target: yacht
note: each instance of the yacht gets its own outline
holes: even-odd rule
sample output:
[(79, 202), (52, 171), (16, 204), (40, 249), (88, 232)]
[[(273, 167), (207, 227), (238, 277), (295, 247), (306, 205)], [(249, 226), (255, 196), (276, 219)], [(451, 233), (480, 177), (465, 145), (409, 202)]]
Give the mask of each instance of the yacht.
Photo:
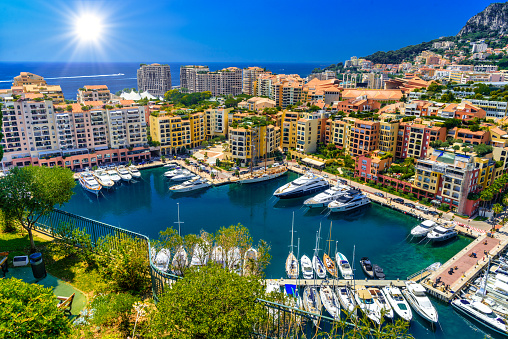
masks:
[(171, 177), (172, 182), (173, 181), (185, 181), (196, 178), (199, 178), (199, 176), (195, 176), (192, 172), (186, 170), (180, 174)]
[(136, 166), (132, 165), (128, 167), (127, 168), (128, 172), (130, 173), (133, 178), (139, 178), (141, 177), (141, 173), (140, 172), (137, 168)]
[(236, 273), (240, 275), (242, 273), (241, 260), (241, 253), (239, 248), (237, 247), (233, 247), (227, 251), (226, 260), (227, 258), (227, 266), (230, 271)]
[(399, 288), (395, 287), (387, 286), (382, 289), (386, 298), (390, 304), (397, 315), (404, 320), (409, 322), (412, 318), (412, 313), (408, 303), (403, 296)]
[(175, 169), (180, 166), (177, 165), (179, 164), (174, 163), (168, 163), (162, 166), (165, 168), (167, 168), (171, 170), (171, 169)]
[(370, 199), (361, 193), (361, 191), (352, 189), (348, 191), (344, 194), (338, 197), (337, 200), (333, 201), (328, 204), (328, 208), (329, 208), (331, 212), (342, 212), (347, 211), (361, 207), (370, 204)]
[(269, 180), (277, 178), (287, 173), (287, 168), (283, 166), (276, 166), (278, 167), (266, 168), (257, 171), (251, 172), (245, 176), (240, 178), (237, 182), (239, 183), (246, 184), (255, 183)]
[(376, 324), (379, 325), (381, 321), (381, 309), (379, 305), (375, 303), (373, 297), (369, 291), (365, 286), (356, 286), (354, 291), (354, 295), (356, 304), (360, 307), (361, 311), (372, 321)]
[(458, 233), (454, 229), (453, 227), (447, 228), (443, 226), (439, 225), (440, 226), (437, 226), (431, 231), (426, 235), (429, 240), (433, 242), (442, 242), (450, 239), (456, 237)]
[(167, 178), (172, 178), (173, 176), (180, 175), (180, 174), (189, 172), (188, 170), (184, 169), (178, 169), (180, 168), (171, 170), (165, 172), (164, 175)]
[(340, 304), (338, 299), (332, 288), (329, 286), (325, 285), (320, 288), (319, 292), (321, 299), (323, 305), (329, 314), (336, 320), (340, 319)]
[(302, 272), (304, 279), (313, 279), (314, 275), (313, 274), (313, 268), (312, 263), (310, 259), (307, 255), (303, 255), (301, 258), (300, 262), (301, 264)]
[(378, 280), (383, 280), (385, 279), (385, 275), (384, 271), (379, 265), (375, 264), (374, 263), (373, 268), (375, 278), (380, 279)]
[(225, 254), (223, 249), (222, 246), (215, 246), (212, 251), (211, 257), (210, 259), (214, 262), (218, 264), (222, 267), (226, 266), (225, 265)]
[(173, 257), (172, 265), (173, 269), (173, 272), (177, 274), (182, 274), (183, 268), (187, 267), (188, 265), (188, 258), (187, 253), (183, 246), (180, 246)]
[(414, 237), (424, 237), (438, 225), (433, 221), (431, 220), (425, 220), (417, 226), (412, 229), (410, 234)]
[(104, 188), (108, 189), (113, 187), (115, 183), (107, 173), (103, 170), (100, 169), (93, 172), (94, 176), (100, 185)]
[(173, 192), (187, 192), (205, 188), (212, 186), (211, 182), (203, 178), (199, 177), (184, 182), (181, 184), (170, 187), (169, 190)]
[(322, 279), (326, 278), (326, 272), (325, 267), (321, 259), (316, 255), (313, 256), (312, 264), (315, 271), (318, 277)]
[(356, 304), (354, 300), (354, 297), (350, 290), (348, 286), (340, 286), (336, 287), (336, 294), (341, 305), (343, 309), (353, 316), (356, 314), (354, 313)]
[(257, 272), (256, 265), (257, 267), (258, 252), (257, 250), (251, 247), (245, 252), (244, 259), (243, 275), (246, 276), (255, 275)]
[[(306, 311), (314, 314), (319, 315), (321, 314), (322, 304), (317, 291), (315, 287), (311, 286), (306, 286), (303, 293), (303, 304)], [(314, 325), (318, 326), (318, 319), (316, 318), (317, 319), (313, 319), (313, 321)]]
[(96, 195), (98, 195), (102, 187), (90, 172), (82, 172), (79, 176), (79, 182), (83, 189)]
[(458, 312), (472, 319), (494, 331), (503, 335), (506, 336), (508, 331), (506, 320), (494, 313), (490, 307), (479, 301), (474, 301), (466, 299), (456, 299), (451, 302), (452, 307)]
[(209, 243), (205, 241), (204, 241), (195, 245), (193, 251), (193, 257), (192, 255), (190, 266), (204, 266), (207, 264), (209, 257)]
[(430, 301), (426, 295), (426, 291), (424, 287), (420, 284), (412, 281), (405, 281), (406, 289), (402, 291), (402, 292), (406, 299), (416, 312), (421, 316), (428, 321), (432, 323), (438, 323), (438, 315), (437, 311)]
[(326, 189), (329, 187), (329, 183), (322, 177), (316, 175), (308, 171), (306, 174), (300, 177), (295, 180), (280, 187), (275, 191), (273, 195), (277, 197), (282, 199), (291, 198), (295, 198), (307, 195), (321, 191)]
[(118, 166), (116, 169), (117, 172), (120, 177), (123, 181), (127, 181), (127, 182), (131, 180), (132, 178), (132, 176), (126, 168), (122, 166)]
[(331, 202), (335, 200), (342, 195), (344, 195), (350, 188), (349, 186), (340, 184), (338, 184), (320, 193), (315, 196), (304, 201), (304, 205), (311, 208), (318, 207), (326, 207)]
[(167, 248), (162, 248), (157, 254), (155, 257), (154, 261), (155, 267), (164, 272), (167, 272), (169, 268), (170, 260), (170, 252)]
[(111, 169), (106, 172), (110, 177), (110, 179), (115, 183), (119, 183), (117, 182), (121, 181), (121, 177), (118, 174), (116, 170), (112, 169)]
[(367, 277), (371, 279), (374, 279), (375, 276), (372, 265), (368, 257), (362, 257), (360, 261), (362, 269)]
[(336, 259), (337, 265), (341, 274), (343, 278), (349, 280), (354, 278), (354, 275), (351, 267), (345, 255), (337, 251), (336, 255)]
[(386, 318), (393, 319), (394, 313), (392, 308), (387, 300), (387, 299), (383, 292), (379, 288), (375, 287), (368, 287), (368, 289), (373, 298), (374, 302), (378, 305), (381, 311), (381, 315)]

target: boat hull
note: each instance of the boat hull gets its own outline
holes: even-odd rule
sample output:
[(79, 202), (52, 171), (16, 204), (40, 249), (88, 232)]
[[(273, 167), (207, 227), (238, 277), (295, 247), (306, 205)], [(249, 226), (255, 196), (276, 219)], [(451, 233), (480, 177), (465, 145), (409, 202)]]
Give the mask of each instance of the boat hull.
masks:
[(469, 319), (473, 320), (478, 324), (483, 326), (495, 332), (506, 336), (508, 334), (507, 333), (489, 323), (480, 320), (470, 311), (462, 307), (457, 305), (456, 303), (452, 302), (451, 304), (454, 309), (459, 313), (463, 315), (468, 317)]
[(353, 210), (369, 204), (370, 204), (370, 201), (368, 200), (362, 200), (352, 205), (349, 206), (345, 205), (339, 206), (329, 207), (330, 211), (335, 213), (336, 212), (343, 212)]
[(188, 187), (176, 189), (169, 188), (170, 191), (176, 193), (180, 193), (189, 192), (193, 191), (207, 188), (211, 186), (212, 185), (204, 185), (200, 186)]
[(261, 182), (274, 179), (279, 177), (287, 173), (287, 171), (283, 171), (285, 172), (278, 173), (268, 174), (264, 176), (260, 176), (251, 178), (242, 179), (237, 181), (238, 183), (243, 184), (249, 184)]
[(329, 186), (327, 185), (325, 186), (317, 187), (306, 190), (301, 189), (296, 191), (278, 193), (274, 193), (274, 197), (275, 196), (281, 199), (288, 199), (297, 198), (305, 196), (326, 190)]

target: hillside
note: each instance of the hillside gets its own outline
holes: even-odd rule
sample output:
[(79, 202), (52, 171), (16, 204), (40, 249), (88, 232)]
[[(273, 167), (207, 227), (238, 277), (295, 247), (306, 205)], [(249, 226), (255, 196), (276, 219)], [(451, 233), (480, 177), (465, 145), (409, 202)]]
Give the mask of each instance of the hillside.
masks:
[(498, 35), (508, 33), (508, 2), (506, 3), (494, 3), (490, 5), (485, 9), (468, 20), (465, 26), (461, 29), (457, 35), (461, 37), (465, 35), (477, 33), (488, 35), (491, 33), (495, 33)]

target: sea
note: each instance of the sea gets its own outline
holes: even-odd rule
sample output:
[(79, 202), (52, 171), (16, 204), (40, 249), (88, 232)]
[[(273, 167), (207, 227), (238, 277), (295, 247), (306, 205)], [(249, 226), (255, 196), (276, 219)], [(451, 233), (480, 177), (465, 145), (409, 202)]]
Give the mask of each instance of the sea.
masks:
[[(127, 88), (133, 88), (137, 90), (137, 82), (136, 73), (140, 66), (140, 62), (110, 63), (93, 63), (89, 62), (75, 63), (67, 63), (63, 62), (55, 63), (29, 62), (0, 62), (0, 89), (10, 88), (14, 77), (24, 71), (33, 73), (44, 77), (49, 85), (60, 85), (66, 99), (75, 101), (78, 89), (88, 85), (107, 85), (111, 92), (115, 93)], [(308, 76), (315, 67), (324, 68), (330, 64), (308, 63), (243, 63), (227, 62), (194, 62), (195, 65), (208, 65), (211, 71), (222, 69), (226, 67), (237, 67), (242, 68), (252, 66), (264, 67), (276, 74), (297, 74), (303, 77)], [(157, 62), (170, 65), (172, 86), (180, 86), (180, 66), (190, 64), (181, 62)]]
[[(197, 234), (202, 230), (211, 233), (216, 232), (220, 227), (240, 223), (248, 228), (255, 244), (261, 239), (267, 241), (270, 246), (271, 261), (265, 272), (268, 278), (280, 278), (285, 276), (284, 264), (290, 249), (292, 216), (294, 212), (294, 252), (300, 257), (304, 254), (312, 256), (316, 247), (317, 232), (322, 228), (318, 246), (322, 255), (323, 251), (334, 253), (336, 247), (355, 265), (357, 279), (363, 279), (364, 275), (359, 266), (359, 258), (366, 256), (384, 269), (388, 279), (403, 279), (435, 262), (445, 262), (469, 243), (471, 239), (460, 236), (456, 239), (441, 245), (425, 244), (410, 240), (409, 231), (421, 221), (383, 206), (373, 204), (359, 210), (329, 215), (325, 209), (309, 209), (302, 206), (305, 197), (294, 199), (278, 200), (272, 193), (280, 186), (298, 177), (293, 173), (270, 181), (249, 185), (229, 184), (186, 193), (170, 193), (168, 189), (171, 184), (163, 175), (165, 169), (160, 167), (141, 171), (142, 177), (135, 182), (122, 184), (97, 196), (84, 191), (78, 184), (75, 188), (75, 195), (62, 208), (66, 211), (146, 235), (153, 239), (158, 239), (159, 233), (169, 227), (177, 227), (177, 203), (179, 203), (182, 234)], [(464, 338), (484, 338), (491, 335), (454, 312), (451, 307), (433, 299), (439, 313), (440, 324), (434, 331), (416, 313), (409, 332), (417, 338), (448, 338), (458, 335)]]

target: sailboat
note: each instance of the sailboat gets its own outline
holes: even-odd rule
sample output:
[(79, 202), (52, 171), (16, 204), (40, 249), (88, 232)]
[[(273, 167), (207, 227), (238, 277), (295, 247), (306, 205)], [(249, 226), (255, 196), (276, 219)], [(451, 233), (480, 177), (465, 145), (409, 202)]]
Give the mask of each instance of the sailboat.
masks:
[(330, 224), (330, 228), (328, 244), (329, 245), (328, 252), (323, 254), (323, 259), (324, 265), (329, 274), (333, 277), (337, 278), (337, 268), (335, 263), (331, 257), (329, 256), (331, 244), (331, 237), (332, 221)]
[[(186, 251), (183, 245), (181, 245), (176, 252), (173, 258), (172, 264), (173, 268), (173, 272), (176, 274), (182, 274), (183, 268), (187, 267), (188, 265), (188, 256)], [(177, 204), (177, 220), (178, 228), (178, 234), (180, 237), (181, 225), (183, 222), (180, 221), (179, 204), (178, 202)]]
[[(316, 287), (312, 286), (306, 286), (303, 293), (303, 301), (304, 307), (307, 312), (312, 313), (319, 316), (321, 314), (322, 304), (318, 293)], [(314, 325), (318, 327), (318, 318), (316, 317), (313, 321)]]
[(317, 233), (316, 241), (316, 245), (314, 255), (312, 260), (312, 264), (315, 271), (318, 276), (318, 277), (323, 279), (326, 278), (326, 273), (325, 266), (319, 257), (319, 241), (321, 228), (321, 224), (319, 230)]
[(291, 236), (291, 240), (290, 251), (286, 260), (286, 271), (288, 278), (296, 279), (299, 275), (299, 268), (298, 261), (293, 252), (293, 247), (294, 247), (293, 243), (294, 223), (294, 211), (293, 214)]

